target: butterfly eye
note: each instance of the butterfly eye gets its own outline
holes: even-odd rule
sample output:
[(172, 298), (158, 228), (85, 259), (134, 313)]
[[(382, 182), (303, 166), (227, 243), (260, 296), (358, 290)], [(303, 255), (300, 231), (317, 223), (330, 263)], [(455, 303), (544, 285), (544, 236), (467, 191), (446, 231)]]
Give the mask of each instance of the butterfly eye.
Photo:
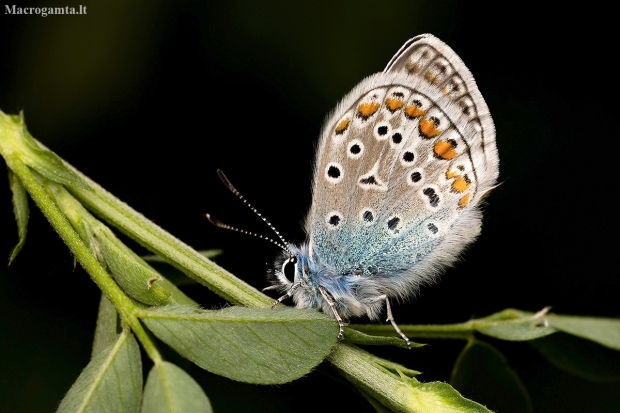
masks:
[(282, 266), (282, 272), (287, 279), (292, 282), (294, 281), (296, 269), (297, 259), (296, 257), (291, 257), (284, 262)]

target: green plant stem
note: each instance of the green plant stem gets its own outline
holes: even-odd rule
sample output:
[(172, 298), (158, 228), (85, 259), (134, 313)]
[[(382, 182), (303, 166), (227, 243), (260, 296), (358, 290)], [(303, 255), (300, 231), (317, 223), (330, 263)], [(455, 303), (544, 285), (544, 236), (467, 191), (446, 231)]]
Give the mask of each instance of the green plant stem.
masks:
[(115, 307), (124, 321), (129, 324), (140, 341), (151, 359), (160, 361), (161, 357), (153, 342), (148, 336), (134, 313), (136, 308), (130, 300), (115, 283), (74, 230), (71, 225), (49, 196), (30, 170), (21, 160), (7, 157), (6, 161), (9, 167), (20, 180), (34, 201), (62, 239), (94, 281)]
[(332, 365), (337, 369), (350, 381), (357, 387), (381, 402), (384, 406), (388, 407), (393, 411), (405, 412), (414, 411), (411, 407), (407, 405), (409, 390), (407, 386), (394, 376), (385, 374), (378, 366), (368, 360), (366, 355), (359, 349), (355, 347), (343, 344), (339, 344), (328, 358)]
[[(158, 366), (163, 360), (153, 341), (148, 333), (144, 328), (135, 314), (132, 313), (127, 319), (134, 333), (142, 345), (151, 360)], [(135, 311), (138, 312), (139, 311), (136, 307)]]
[[(413, 339), (450, 339), (467, 340), (475, 333), (476, 320), (471, 320), (466, 322), (448, 325), (399, 325), (404, 334)], [(394, 335), (394, 329), (389, 325), (357, 324), (352, 324), (350, 327), (370, 335), (386, 336), (390, 336)]]

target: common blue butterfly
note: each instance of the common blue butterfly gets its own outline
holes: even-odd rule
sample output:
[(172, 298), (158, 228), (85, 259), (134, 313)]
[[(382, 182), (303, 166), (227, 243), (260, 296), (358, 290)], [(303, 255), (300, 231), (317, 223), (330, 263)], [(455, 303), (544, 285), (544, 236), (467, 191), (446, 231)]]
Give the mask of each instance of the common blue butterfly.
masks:
[[(379, 319), (385, 303), (388, 320), (409, 346), (409, 341), (393, 320), (389, 299), (406, 299), (423, 284), (433, 280), (447, 267), (455, 262), (464, 248), (479, 235), (481, 227), (480, 201), (496, 184), (499, 163), (495, 140), (495, 130), (489, 111), (470, 72), (451, 48), (429, 33), (408, 40), (390, 61), (384, 71), (370, 76), (363, 80), (338, 104), (325, 123), (320, 139), (314, 173), (313, 200), (305, 225), (307, 239), (300, 245), (288, 244), (277, 232), (283, 251), (270, 274), (274, 289), (283, 294), (274, 305), (291, 296), (298, 307), (318, 309), (335, 317), (340, 326), (339, 339), (343, 336), (344, 319), (365, 315), (374, 320)], [(243, 199), (221, 172), (220, 177), (234, 193)], [(210, 218), (218, 227), (233, 228)]]

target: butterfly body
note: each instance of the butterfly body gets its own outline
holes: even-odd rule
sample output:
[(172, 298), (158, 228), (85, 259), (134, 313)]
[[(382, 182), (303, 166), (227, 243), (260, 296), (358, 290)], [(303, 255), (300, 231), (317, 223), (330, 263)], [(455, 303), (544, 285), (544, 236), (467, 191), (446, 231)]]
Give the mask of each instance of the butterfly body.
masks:
[(319, 145), (314, 175), (313, 202), (306, 221), (307, 240), (300, 246), (291, 245), (276, 262), (272, 276), (276, 287), (291, 296), (298, 307), (318, 309), (345, 319), (365, 315), (374, 321), (383, 313), (384, 300), (409, 298), (424, 283), (432, 282), (440, 272), (455, 261), (464, 248), (479, 235), (481, 226), (480, 200), (495, 185), (498, 174), (498, 161), (494, 127), (487, 107), (469, 71), (458, 56), (445, 44), (431, 35), (422, 35), (409, 40), (390, 62), (384, 71), (364, 79), (337, 106), (324, 125)]

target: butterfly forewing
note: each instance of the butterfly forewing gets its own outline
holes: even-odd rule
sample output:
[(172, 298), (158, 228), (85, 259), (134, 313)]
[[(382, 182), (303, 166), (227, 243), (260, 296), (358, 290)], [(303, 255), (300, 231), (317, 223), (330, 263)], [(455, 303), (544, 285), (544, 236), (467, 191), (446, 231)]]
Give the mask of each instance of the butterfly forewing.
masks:
[(406, 273), (416, 264), (434, 254), (454, 256), (479, 233), (480, 218), (475, 209), (482, 195), (494, 185), (497, 175), (497, 158), (493, 125), (487, 108), (470, 73), (455, 53), (438, 39), (427, 35), (411, 39), (392, 60), (384, 72), (365, 79), (340, 103), (325, 125), (319, 147), (315, 175), (313, 203), (307, 221), (312, 256), (343, 275), (354, 273), (369, 276)]

